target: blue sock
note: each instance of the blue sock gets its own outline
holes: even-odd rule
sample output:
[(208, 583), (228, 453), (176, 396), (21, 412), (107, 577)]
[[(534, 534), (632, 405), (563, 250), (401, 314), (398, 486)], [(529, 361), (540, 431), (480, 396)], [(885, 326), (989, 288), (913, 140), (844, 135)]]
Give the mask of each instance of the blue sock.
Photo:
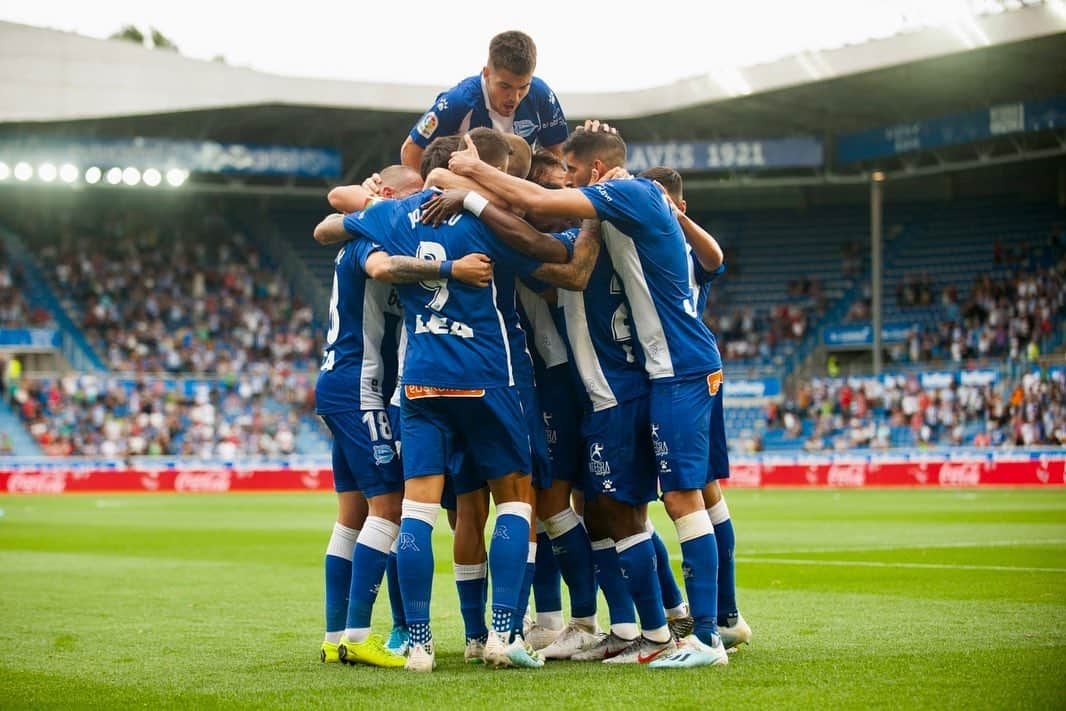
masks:
[(487, 629), (485, 619), (487, 588), (487, 564), (454, 564), (456, 584), (459, 597), (461, 615), (463, 619), (465, 636), (467, 640), (476, 639), (483, 641), (487, 636)]
[(546, 532), (540, 532), (537, 536), (537, 550), (534, 574), (532, 581), (532, 587), (537, 613), (562, 611), (561, 583), (560, 569), (553, 552), (553, 545)]
[(506, 502), (497, 506), (497, 516), (489, 551), (489, 567), (492, 592), (493, 629), (508, 638), (512, 629), (512, 618), (518, 606), (520, 592), (525, 578), (529, 548), (529, 519), (532, 506), (519, 502)]
[(691, 612), (695, 623), (694, 633), (704, 644), (713, 644), (717, 634), (718, 572), (718, 554), (712, 526), (706, 510), (702, 509), (679, 519), (675, 522), (681, 544), (683, 560), (682, 568)]
[(325, 555), (325, 620), (327, 632), (344, 631), (348, 607), (349, 592), (352, 576), (352, 560), (332, 555)]
[(656, 567), (655, 548), (647, 532), (643, 532), (617, 542), (616, 546), (621, 574), (626, 583), (637, 610), (642, 629), (646, 631), (659, 629), (667, 625)]
[(352, 555), (359, 531), (336, 523), (331, 535), (324, 561), (325, 577), (325, 617), (326, 631), (339, 634), (344, 631), (348, 607), (348, 603), (352, 574)]
[[(734, 531), (731, 519), (727, 517), (719, 523), (714, 523), (714, 534), (717, 546), (718, 558), (718, 577), (717, 622), (719, 626), (729, 626), (732, 621), (728, 618), (737, 616), (738, 610), (736, 598), (735, 569), (734, 559), (735, 539)], [(724, 500), (719, 503), (724, 505)]]
[(662, 594), (663, 604), (666, 609), (676, 608), (683, 604), (684, 599), (673, 572), (670, 562), (669, 552), (664, 542), (657, 532), (652, 531), (651, 541), (655, 549), (658, 579)]
[(593, 562), (593, 553), (587, 533), (573, 509), (569, 508), (545, 521), (545, 527), (551, 536), (551, 547), (563, 577), (568, 586), (571, 604), (571, 613), (573, 617), (589, 617), (595, 615), (597, 610), (596, 591), (596, 581)]
[(405, 500), (403, 504), (403, 515), (398, 535), (397, 566), (398, 578), (403, 601), (405, 617), (414, 639), (414, 625), (426, 624), (427, 634), (430, 619), (430, 604), (434, 571), (434, 559), (432, 545), (433, 525), (427, 521), (435, 521), (440, 505), (418, 503)]
[(522, 575), (522, 585), (518, 592), (518, 602), (515, 606), (515, 614), (511, 621), (511, 630), (516, 636), (527, 637), (522, 627), (526, 621), (526, 611), (530, 609), (530, 587), (533, 583), (533, 577), (536, 573), (536, 544), (532, 542), (529, 546), (529, 552), (526, 557), (526, 575)]
[(406, 624), (403, 607), (402, 596), (400, 591), (397, 570), (397, 556), (394, 550), (389, 555), (386, 570), (386, 575), (388, 583), (388, 591), (393, 623), (393, 627), (404, 627)]
[(370, 515), (366, 521), (358, 539), (353, 554), (351, 583), (347, 619), (347, 628), (369, 628), (373, 609), (387, 564), (390, 548), (398, 533), (398, 527), (390, 521)]
[(607, 602), (611, 624), (636, 624), (636, 615), (632, 598), (627, 585), (621, 575), (618, 556), (612, 538), (591, 543), (595, 576)]

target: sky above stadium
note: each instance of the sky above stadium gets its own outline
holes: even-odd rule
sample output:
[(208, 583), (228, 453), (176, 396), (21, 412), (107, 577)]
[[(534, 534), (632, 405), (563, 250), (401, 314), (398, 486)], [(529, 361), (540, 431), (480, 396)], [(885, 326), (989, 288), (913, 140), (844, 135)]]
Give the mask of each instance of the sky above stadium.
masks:
[(500, 30), (519, 29), (531, 34), (538, 46), (538, 74), (559, 91), (616, 91), (668, 84), (679, 79), (753, 65), (806, 50), (834, 48), (929, 25), (970, 24), (974, 12), (995, 12), (1024, 4), (1019, 0), (720, 0), (624, 3), (620, 2), (437, 3), (415, 0), (376, 2), (301, 0), (282, 7), (229, 0), (190, 0), (176, 4), (142, 0), (37, 0), (7, 3), (0, 7), (0, 19), (104, 38), (127, 24), (158, 28), (187, 56), (208, 60), (220, 55), (230, 64), (288, 76), (425, 84), (447, 86), (480, 70), (485, 61), (489, 39)]

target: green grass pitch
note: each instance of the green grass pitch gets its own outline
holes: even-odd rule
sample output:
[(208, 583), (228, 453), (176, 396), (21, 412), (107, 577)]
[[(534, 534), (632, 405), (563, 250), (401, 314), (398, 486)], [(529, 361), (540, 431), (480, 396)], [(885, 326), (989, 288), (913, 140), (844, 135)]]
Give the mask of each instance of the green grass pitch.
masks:
[[(737, 565), (741, 608), (756, 633), (753, 645), (732, 656), (728, 667), (675, 672), (574, 663), (549, 663), (543, 670), (491, 670), (462, 663), (462, 631), (451, 570), (450, 537), (443, 517), (437, 527), (434, 613), (439, 667), (433, 675), (320, 664), (317, 653), (322, 631), (322, 560), (335, 504), (329, 494), (0, 497), (0, 708), (116, 707), (401, 709), (834, 708), (1066, 708), (1066, 489), (1048, 490), (735, 490), (727, 493), (738, 535)], [(660, 505), (652, 513), (678, 564), (676, 537)], [(387, 633), (389, 616), (384, 590), (375, 617), (375, 629)]]

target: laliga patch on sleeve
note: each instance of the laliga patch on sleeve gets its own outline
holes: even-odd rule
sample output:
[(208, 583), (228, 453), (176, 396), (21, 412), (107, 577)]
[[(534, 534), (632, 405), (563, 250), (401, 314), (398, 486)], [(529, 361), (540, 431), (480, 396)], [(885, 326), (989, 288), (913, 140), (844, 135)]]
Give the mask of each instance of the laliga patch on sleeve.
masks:
[(428, 139), (434, 134), (438, 126), (438, 119), (435, 112), (429, 111), (422, 117), (416, 127), (416, 129), (421, 136)]

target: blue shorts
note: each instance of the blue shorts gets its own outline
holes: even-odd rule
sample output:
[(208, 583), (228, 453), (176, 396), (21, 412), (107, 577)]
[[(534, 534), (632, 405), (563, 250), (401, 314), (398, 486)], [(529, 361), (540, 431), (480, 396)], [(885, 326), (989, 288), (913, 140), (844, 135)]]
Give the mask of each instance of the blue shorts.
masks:
[(724, 382), (719, 387), (717, 394), (713, 396), (713, 401), (710, 419), (710, 449), (709, 466), (707, 474), (707, 482), (730, 478), (729, 461), (724, 419)]
[(654, 459), (649, 442), (649, 401), (642, 396), (621, 403), (605, 410), (587, 413), (582, 420), (585, 467), (582, 485), (586, 498), (593, 500), (601, 494), (618, 501), (635, 506), (647, 503), (657, 498), (657, 484)]
[(534, 486), (538, 488), (546, 488), (544, 481), (550, 486), (551, 476), (551, 459), (546, 434), (543, 412), (537, 390), (533, 387), (523, 387), (516, 387), (520, 397), (530, 443), (532, 462), (532, 481)]
[(401, 418), (404, 444), (403, 469), (405, 479), (451, 472), (453, 467), (451, 460), (461, 445), (465, 445), (466, 456), (471, 460), (472, 476), (483, 482), (517, 472), (527, 474), (532, 470), (528, 431), (517, 389), (511, 388), (496, 388), (472, 390), (460, 390), (405, 384), (401, 408)]
[(467, 456), (467, 449), (464, 443), (456, 443), (451, 454), (448, 459), (448, 467), (441, 498), (441, 504), (442, 508), (453, 511), (457, 510), (457, 497), (486, 487), (485, 481), (479, 478), (471, 457)]
[(384, 410), (366, 410), (321, 415), (333, 435), (332, 458), (334, 484), (336, 492), (361, 491), (366, 498), (403, 490), (403, 474), (396, 452), (391, 425), (388, 415)]
[(577, 396), (573, 379), (568, 366), (564, 364), (548, 370), (538, 385), (542, 411), (544, 430), (551, 462), (550, 477), (540, 479), (539, 488), (549, 488), (556, 480), (567, 481), (579, 486), (582, 480), (581, 473), (583, 466), (583, 445), (580, 433), (582, 405)]
[(720, 392), (722, 374), (720, 370), (712, 374), (667, 382), (652, 380), (650, 390), (651, 437), (660, 487), (663, 492), (703, 489), (707, 482), (711, 463), (711, 422), (714, 399)]

